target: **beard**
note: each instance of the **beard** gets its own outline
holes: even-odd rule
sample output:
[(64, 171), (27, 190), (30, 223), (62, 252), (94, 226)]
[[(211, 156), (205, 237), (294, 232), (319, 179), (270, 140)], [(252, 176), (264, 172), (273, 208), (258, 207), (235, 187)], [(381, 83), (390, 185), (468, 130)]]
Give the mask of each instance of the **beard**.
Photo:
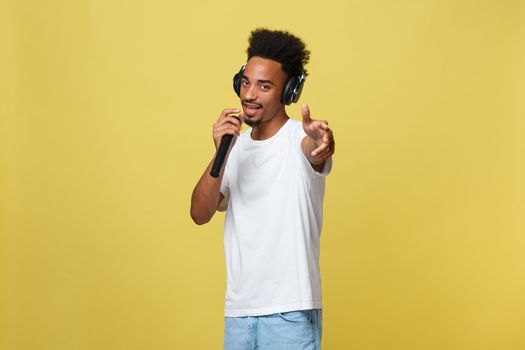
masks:
[(245, 118), (245, 120), (244, 122), (249, 126), (253, 128), (257, 128), (260, 124), (262, 121), (262, 117), (258, 117), (260, 118), (254, 119)]

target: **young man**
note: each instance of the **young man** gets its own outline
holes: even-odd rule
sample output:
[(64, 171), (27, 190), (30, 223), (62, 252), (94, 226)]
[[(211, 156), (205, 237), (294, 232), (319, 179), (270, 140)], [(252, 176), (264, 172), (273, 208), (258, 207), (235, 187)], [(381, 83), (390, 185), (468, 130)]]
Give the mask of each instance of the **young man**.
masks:
[[(331, 157), (334, 152), (334, 137), (326, 121), (311, 120), (308, 106), (302, 105), (302, 122), (289, 119), (284, 106), (298, 99), (307, 73), (303, 66), (309, 61), (309, 52), (301, 40), (287, 32), (258, 29), (250, 34), (247, 63), (234, 78), (234, 88), (240, 97), (242, 109), (224, 109), (213, 128), (213, 138), (217, 149), (224, 134), (238, 136), (229, 154), (223, 173), (217, 178), (210, 176), (212, 160), (192, 192), (191, 215), (196, 224), (208, 223), (216, 211), (227, 207), (224, 234), (224, 244), (227, 273), (225, 317), (224, 349), (319, 349), (321, 340), (321, 287), (319, 265), (319, 247), (325, 179), (331, 168)], [(240, 135), (243, 121), (251, 127)]]

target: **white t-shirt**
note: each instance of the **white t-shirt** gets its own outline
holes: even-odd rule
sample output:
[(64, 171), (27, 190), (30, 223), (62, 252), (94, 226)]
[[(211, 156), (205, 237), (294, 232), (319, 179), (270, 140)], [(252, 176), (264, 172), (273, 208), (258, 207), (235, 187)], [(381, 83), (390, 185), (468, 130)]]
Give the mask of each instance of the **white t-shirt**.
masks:
[(301, 122), (289, 119), (273, 137), (260, 141), (251, 139), (251, 127), (240, 135), (228, 158), (220, 190), (225, 197), (229, 198), (224, 229), (224, 242), (227, 276), (227, 285), (224, 315), (230, 317), (254, 316), (298, 310), (321, 308), (321, 286), (319, 266), (319, 245), (322, 222), (322, 211), (325, 183), (325, 177), (331, 169), (331, 158), (327, 161), (323, 173), (315, 172), (301, 149), (301, 141), (306, 136)]

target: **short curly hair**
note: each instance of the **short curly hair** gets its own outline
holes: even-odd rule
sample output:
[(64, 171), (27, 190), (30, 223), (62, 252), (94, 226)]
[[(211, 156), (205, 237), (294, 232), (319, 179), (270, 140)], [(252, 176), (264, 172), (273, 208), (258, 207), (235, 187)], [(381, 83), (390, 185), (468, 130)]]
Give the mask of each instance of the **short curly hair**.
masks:
[(307, 72), (304, 66), (308, 63), (310, 56), (310, 51), (306, 47), (303, 41), (289, 32), (280, 30), (271, 30), (264, 28), (257, 28), (251, 32), (249, 40), (249, 46), (247, 50), (248, 60), (255, 56), (273, 60), (280, 63), (284, 71), (289, 77), (303, 75), (308, 76)]

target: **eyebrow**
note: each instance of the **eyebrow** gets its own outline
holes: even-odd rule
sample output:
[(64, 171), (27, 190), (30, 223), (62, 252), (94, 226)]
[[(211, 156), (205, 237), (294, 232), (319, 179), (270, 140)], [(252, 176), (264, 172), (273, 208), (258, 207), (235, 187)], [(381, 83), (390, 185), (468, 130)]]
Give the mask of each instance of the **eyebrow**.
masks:
[[(270, 84), (275, 86), (275, 84), (270, 80), (265, 80), (261, 79), (256, 82), (261, 83), (265, 84), (264, 83)], [(243, 75), (243, 79), (245, 79), (249, 81), (251, 80), (245, 75)]]

